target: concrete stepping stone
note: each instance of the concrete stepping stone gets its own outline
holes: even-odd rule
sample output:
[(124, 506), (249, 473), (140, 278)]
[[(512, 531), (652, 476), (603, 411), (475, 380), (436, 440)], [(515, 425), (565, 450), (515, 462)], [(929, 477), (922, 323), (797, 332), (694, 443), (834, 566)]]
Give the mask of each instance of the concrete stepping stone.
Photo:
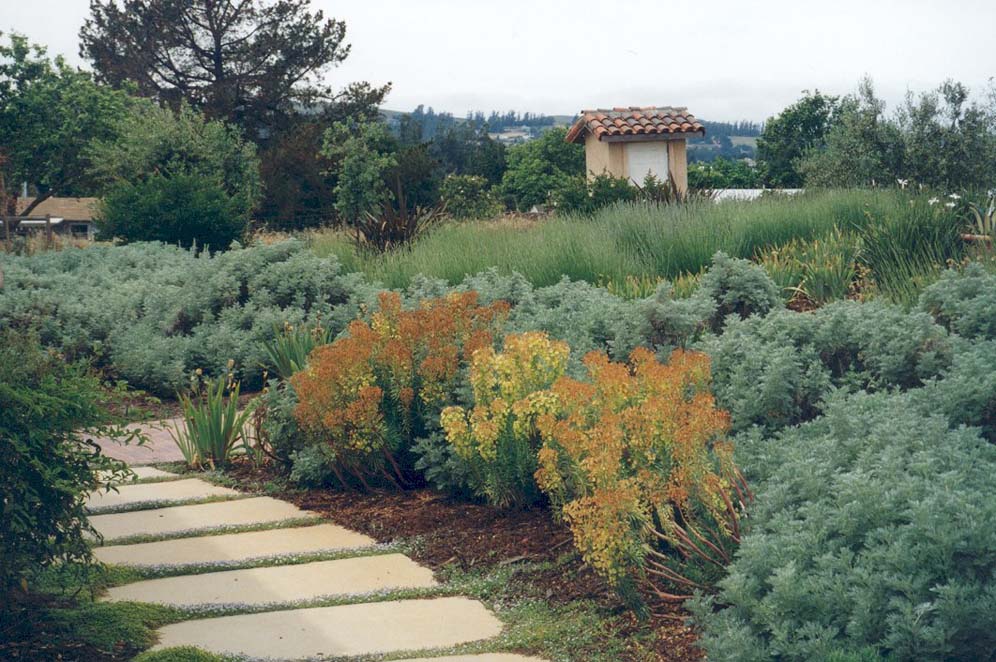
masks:
[(392, 601), (279, 611), (192, 620), (165, 626), (158, 631), (159, 641), (153, 650), (179, 646), (193, 646), (213, 653), (280, 660), (372, 654), (445, 647), (496, 637), (502, 630), (502, 623), (480, 602), (462, 597), (448, 597), (435, 599)]
[(253, 606), (287, 604), (334, 596), (359, 595), (379, 591), (409, 588), (430, 588), (437, 585), (431, 570), (421, 566), (401, 553), (387, 554), (290, 565), (262, 567), (145, 580), (108, 589), (105, 600), (113, 602), (130, 601), (181, 607), (241, 605)]
[(268, 497), (257, 497), (196, 505), (176, 506), (157, 509), (91, 516), (89, 520), (98, 533), (104, 536), (105, 541), (143, 535), (171, 535), (207, 531), (226, 527), (270, 524), (293, 519), (318, 516), (314, 513), (304, 511), (289, 503)]
[(416, 658), (399, 660), (396, 662), (547, 662), (541, 658), (531, 657), (508, 653), (485, 653), (483, 654), (477, 654), (450, 656), (427, 658)]
[(242, 493), (229, 488), (215, 485), (199, 479), (185, 479), (173, 481), (125, 485), (117, 487), (117, 491), (100, 491), (92, 492), (87, 496), (86, 507), (92, 512), (109, 509), (147, 504), (192, 501), (216, 497), (237, 497)]
[(277, 557), (311, 554), (371, 546), (376, 543), (372, 538), (333, 524), (321, 524), (312, 526), (176, 539), (128, 545), (115, 545), (96, 548), (93, 553), (103, 563), (137, 567), (183, 566), (234, 563)]

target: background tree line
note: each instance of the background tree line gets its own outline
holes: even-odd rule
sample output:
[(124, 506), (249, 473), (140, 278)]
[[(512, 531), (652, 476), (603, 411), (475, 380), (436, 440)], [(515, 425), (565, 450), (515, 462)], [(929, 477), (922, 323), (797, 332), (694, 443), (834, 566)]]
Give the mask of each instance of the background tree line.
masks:
[[(148, 226), (178, 228), (205, 218), (202, 239), (217, 247), (241, 236), (251, 219), (276, 229), (297, 229), (339, 222), (355, 222), (373, 212), (410, 213), (444, 204), (472, 215), (550, 204), (571, 210), (574, 201), (613, 201), (633, 195), (623, 183), (586, 184), (582, 147), (566, 144), (553, 116), (513, 112), (474, 112), (461, 119), (420, 106), (410, 113), (386, 117), (379, 109), (390, 87), (358, 82), (329, 86), (326, 76), (349, 56), (345, 24), (311, 9), (307, 0), (249, 0), (237, 4), (198, 0), (95, 0), (80, 34), (80, 53), (92, 64), (92, 73), (72, 67), (16, 34), (0, 43), (0, 207), (14, 214), (19, 183), (28, 182), (36, 205), (51, 195), (100, 195), (105, 224), (128, 237), (126, 218), (142, 216)], [(975, 99), (964, 85), (948, 80), (936, 90), (909, 97), (890, 114), (867, 79), (854, 94), (838, 97), (810, 91), (762, 126), (753, 122), (707, 122), (708, 162), (690, 166), (690, 183), (701, 188), (882, 186), (909, 181), (937, 188), (986, 188), (996, 183), (996, 86)], [(537, 139), (509, 148), (491, 138), (488, 132), (523, 125), (541, 131)], [(746, 160), (750, 146), (732, 138), (757, 136), (757, 163)], [(349, 196), (365, 201), (362, 213), (348, 200)]]
[(856, 92), (842, 97), (826, 95), (818, 91), (806, 92), (802, 98), (768, 121), (758, 142), (759, 167), (765, 184), (778, 187), (839, 187), (884, 186), (915, 184), (944, 190), (992, 188), (996, 181), (996, 86), (992, 85), (978, 98), (970, 100), (970, 89), (950, 79), (934, 90), (918, 94), (908, 92), (904, 102), (891, 113), (887, 113), (885, 102), (876, 95), (872, 81), (867, 78), (861, 81)]

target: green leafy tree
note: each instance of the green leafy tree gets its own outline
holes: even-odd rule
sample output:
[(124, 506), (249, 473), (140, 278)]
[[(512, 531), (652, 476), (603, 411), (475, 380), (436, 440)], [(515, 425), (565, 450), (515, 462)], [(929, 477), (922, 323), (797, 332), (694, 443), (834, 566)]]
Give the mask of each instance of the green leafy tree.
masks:
[[(485, 129), (477, 129), (467, 121), (453, 126), (437, 134), (431, 141), (431, 154), (440, 162), (440, 166), (446, 174), (468, 175), (485, 177), (490, 184), (499, 184), (505, 171), (506, 163), (504, 146), (496, 140), (491, 139)], [(402, 131), (406, 130), (403, 123)]]
[(212, 119), (220, 119), (242, 128), (245, 136), (260, 147), (265, 198), (260, 210), (261, 219), (273, 227), (294, 228), (318, 225), (330, 219), (333, 211), (329, 194), (336, 183), (327, 173), (331, 165), (319, 153), (323, 129), (336, 121), (371, 119), (391, 86), (356, 82), (338, 88), (328, 83), (330, 72), (345, 61), (352, 47), (346, 42), (346, 24), (310, 9), (310, 0), (245, 0), (238, 2), (218, 2), (211, 0), (91, 0), (90, 15), (80, 31), (80, 54), (91, 62), (99, 80), (117, 86), (134, 85), (139, 94), (160, 100), (177, 109), (182, 100)]
[(302, 122), (285, 131), (279, 138), (268, 145), (260, 154), (260, 174), (266, 185), (258, 216), (269, 228), (281, 230), (298, 230), (330, 223), (335, 220), (335, 176), (330, 172), (335, 164), (315, 148), (321, 145), (325, 126), (318, 122)]
[(857, 93), (841, 100), (834, 125), (827, 133), (824, 145), (810, 149), (797, 163), (797, 169), (804, 177), (807, 186), (844, 187), (917, 183), (940, 189), (989, 187), (996, 178), (996, 117), (991, 109), (977, 102), (969, 102), (970, 90), (958, 82), (947, 81), (936, 89), (919, 95), (908, 94), (905, 102), (894, 114), (886, 115), (884, 102), (877, 98), (871, 81), (866, 79), (861, 82)]
[(584, 175), (585, 159), (583, 146), (565, 142), (566, 129), (554, 128), (543, 133), (539, 138), (510, 148), (507, 153), (508, 167), (503, 177), (502, 186), (505, 193), (520, 210), (528, 209), (534, 205), (545, 204), (555, 190), (567, 185), (571, 176)]
[(448, 175), (443, 181), (440, 188), (442, 201), (448, 214), (457, 219), (486, 219), (495, 217), (503, 211), (501, 205), (494, 193), (488, 186), (488, 182), (484, 177), (473, 175)]
[(383, 95), (386, 89), (373, 90), (366, 86), (351, 86), (337, 93), (323, 80), (326, 73), (343, 62), (351, 49), (345, 41), (346, 23), (325, 17), (321, 11), (309, 12), (309, 0), (218, 2), (211, 0), (92, 0), (90, 14), (80, 31), (80, 54), (91, 61), (100, 80), (116, 85), (133, 82), (141, 94), (167, 101), (177, 107), (182, 99), (214, 119), (223, 119), (242, 127), (255, 138), (257, 129), (273, 130), (280, 116), (293, 116), (302, 105), (306, 107), (319, 102), (336, 102), (361, 94)]
[(393, 195), (386, 183), (387, 175), (399, 165), (396, 153), (396, 142), (384, 124), (379, 122), (345, 123), (340, 121), (328, 129), (325, 134), (322, 154), (336, 162), (335, 172), (338, 182), (334, 190), (336, 197), (335, 208), (343, 222), (355, 224), (366, 214), (372, 212), (382, 205), (393, 200)]
[(700, 162), (689, 164), (688, 171), (688, 179), (689, 187), (693, 189), (757, 188), (762, 184), (759, 172), (743, 160), (733, 160), (720, 157), (710, 162)]
[(12, 188), (21, 182), (28, 182), (36, 193), (34, 201), (23, 211), (28, 213), (47, 198), (57, 195), (77, 195), (90, 193), (91, 182), (87, 175), (91, 163), (87, 148), (90, 141), (112, 139), (117, 133), (119, 121), (133, 104), (127, 94), (94, 83), (89, 74), (69, 67), (61, 58), (49, 59), (43, 46), (29, 44), (25, 37), (13, 33), (0, 47), (0, 208), (13, 213), (11, 201), (3, 205), (4, 184)]
[(991, 187), (996, 177), (996, 106), (986, 107), (976, 102), (969, 102), (969, 89), (960, 83), (950, 80), (943, 83), (937, 90), (925, 93), (917, 97), (909, 93), (895, 120), (902, 135), (904, 150), (902, 176), (911, 180), (940, 188), (980, 188)]
[(634, 200), (639, 196), (639, 189), (632, 185), (627, 178), (617, 178), (603, 172), (590, 181), (583, 174), (566, 178), (563, 182), (552, 194), (552, 202), (558, 213), (590, 215), (601, 208), (618, 202)]
[(902, 175), (903, 150), (901, 133), (896, 125), (885, 118), (885, 104), (875, 94), (871, 80), (866, 78), (861, 81), (857, 94), (846, 97), (840, 102), (836, 122), (826, 135), (825, 145), (810, 149), (797, 163), (797, 170), (803, 175), (806, 186), (829, 187), (848, 187), (891, 184)]
[(333, 223), (336, 217), (334, 189), (337, 183), (335, 175), (336, 163), (321, 152), (324, 133), (328, 127), (338, 121), (376, 121), (380, 115), (376, 105), (381, 101), (379, 96), (359, 92), (348, 99), (322, 106), (318, 114), (302, 114), (297, 116), (270, 138), (261, 142), (261, 176), (264, 183), (264, 195), (257, 217), (269, 227), (280, 229), (299, 229)]
[(835, 120), (840, 104), (838, 97), (825, 95), (817, 91), (805, 93), (801, 99), (767, 121), (757, 143), (757, 154), (763, 170), (765, 183), (769, 186), (792, 188), (802, 186), (803, 179), (797, 168), (797, 162), (807, 152), (824, 144), (827, 133)]
[[(158, 240), (225, 248), (244, 233), (261, 193), (258, 159), (255, 146), (243, 139), (238, 129), (219, 121), (211, 121), (183, 102), (176, 112), (147, 102), (136, 107), (123, 121), (115, 140), (93, 142), (89, 150), (92, 176), (102, 184), (106, 199), (100, 214), (109, 235), (119, 231), (125, 240)], [(127, 205), (137, 205), (148, 214), (141, 217), (127, 209)], [(198, 213), (205, 215), (202, 222), (197, 220)], [(142, 195), (150, 196), (148, 201), (140, 199)], [(126, 220), (130, 213), (135, 219)]]

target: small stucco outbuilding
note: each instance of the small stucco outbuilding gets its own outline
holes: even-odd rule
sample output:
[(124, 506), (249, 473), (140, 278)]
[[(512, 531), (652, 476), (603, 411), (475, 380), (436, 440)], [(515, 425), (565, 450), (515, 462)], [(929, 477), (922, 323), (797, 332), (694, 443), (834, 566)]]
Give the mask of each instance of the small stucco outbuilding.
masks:
[(686, 139), (705, 136), (705, 127), (683, 107), (628, 107), (608, 109), (583, 110), (566, 135), (566, 141), (585, 144), (586, 166), (589, 179), (602, 174), (628, 179), (640, 185), (648, 173), (663, 181), (672, 178), (677, 188), (683, 192), (687, 190), (687, 160)]
[[(31, 212), (30, 217), (22, 217), (17, 227), (18, 232), (41, 231), (49, 229), (55, 234), (68, 235), (78, 239), (93, 239), (96, 231), (94, 216), (99, 200), (92, 197), (50, 197), (39, 203)], [(17, 199), (18, 214), (22, 214), (34, 201), (30, 196)]]

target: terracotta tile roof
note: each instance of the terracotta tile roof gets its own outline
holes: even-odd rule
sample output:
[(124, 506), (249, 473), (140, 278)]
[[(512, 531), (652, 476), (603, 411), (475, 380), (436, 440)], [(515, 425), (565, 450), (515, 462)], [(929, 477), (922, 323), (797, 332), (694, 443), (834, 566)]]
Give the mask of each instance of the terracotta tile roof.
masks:
[[(43, 201), (31, 211), (31, 217), (44, 217), (47, 213), (54, 217), (63, 218), (68, 221), (93, 221), (94, 211), (98, 198), (88, 197), (83, 198), (61, 197), (52, 197)], [(17, 199), (17, 210), (19, 214), (35, 200), (31, 197)]]
[(583, 110), (565, 137), (568, 142), (581, 142), (587, 131), (601, 140), (607, 136), (623, 136), (647, 134), (664, 134), (705, 133), (705, 129), (685, 107), (619, 107), (610, 109)]

